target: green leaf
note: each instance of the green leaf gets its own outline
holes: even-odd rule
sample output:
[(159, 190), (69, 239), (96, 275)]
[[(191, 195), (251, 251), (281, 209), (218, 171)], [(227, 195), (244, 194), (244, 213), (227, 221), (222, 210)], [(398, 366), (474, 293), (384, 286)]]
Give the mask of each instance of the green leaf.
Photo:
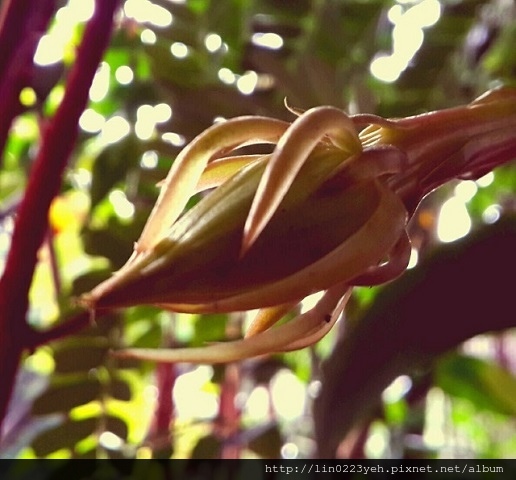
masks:
[(205, 345), (208, 343), (226, 340), (226, 331), (227, 315), (223, 314), (212, 314), (210, 315), (202, 315), (197, 317), (194, 326), (194, 336), (192, 340), (192, 345)]
[(448, 394), (459, 397), (469, 399), (479, 409), (486, 409), (499, 413), (512, 416), (516, 415), (516, 377), (506, 370), (492, 362), (459, 354), (453, 353), (439, 360), (435, 373), (435, 384), (440, 387)]
[(278, 424), (272, 424), (264, 431), (248, 442), (248, 448), (258, 455), (263, 458), (281, 458), (281, 448), (284, 442)]
[(126, 423), (120, 418), (116, 416), (110, 415), (105, 416), (101, 419), (104, 423), (106, 432), (110, 432), (116, 435), (120, 438), (125, 440), (128, 436), (128, 427)]
[(90, 435), (94, 433), (98, 425), (98, 418), (89, 418), (83, 420), (75, 421), (69, 420), (54, 428), (46, 431), (36, 438), (32, 444), (33, 449), (38, 457), (44, 457), (58, 450), (65, 449), (73, 449), (76, 444)]
[(96, 159), (94, 164), (92, 173), (91, 196), (91, 208), (93, 209), (108, 193), (117, 183), (123, 181), (130, 169), (138, 165), (139, 158), (141, 153), (138, 140), (134, 136), (129, 135), (119, 142), (106, 146)]
[(122, 224), (116, 219), (111, 217), (107, 228), (86, 228), (83, 232), (84, 244), (86, 252), (92, 255), (104, 256), (110, 260), (114, 268), (120, 268), (126, 261), (133, 251), (134, 243), (138, 236), (139, 231), (138, 226), (133, 223), (126, 225)]
[(113, 398), (123, 401), (130, 401), (132, 397), (131, 389), (127, 383), (121, 379), (116, 379), (109, 384), (109, 392)]
[(55, 373), (71, 373), (86, 372), (101, 365), (105, 360), (109, 350), (108, 345), (100, 346), (79, 346), (57, 350), (54, 354), (55, 368)]
[(71, 383), (65, 384), (54, 384), (34, 402), (33, 409), (33, 414), (46, 414), (58, 412), (67, 412), (80, 405), (88, 403), (96, 399), (100, 396), (102, 389), (101, 383), (96, 379), (92, 379), (82, 376), (74, 379)]
[(209, 0), (191, 0), (187, 3), (187, 7), (193, 12), (197, 14), (204, 14), (207, 10), (212, 2)]
[[(128, 428), (124, 421), (117, 417), (109, 415), (104, 417), (91, 417), (76, 421), (69, 419), (56, 427), (45, 431), (35, 439), (32, 445), (38, 457), (44, 457), (58, 450), (65, 449), (74, 449), (75, 445), (89, 436), (99, 432), (99, 426), (103, 425), (103, 431), (113, 433), (123, 440), (127, 440)], [(83, 458), (88, 456), (87, 451)]]
[(83, 293), (89, 291), (101, 282), (105, 280), (110, 277), (112, 273), (111, 269), (106, 269), (102, 270), (92, 270), (85, 273), (74, 278), (72, 285), (72, 290), (71, 294), (74, 296), (78, 296)]
[(210, 434), (200, 439), (195, 446), (190, 455), (190, 458), (195, 459), (214, 459), (219, 458), (220, 451), (222, 445), (220, 440), (214, 435)]

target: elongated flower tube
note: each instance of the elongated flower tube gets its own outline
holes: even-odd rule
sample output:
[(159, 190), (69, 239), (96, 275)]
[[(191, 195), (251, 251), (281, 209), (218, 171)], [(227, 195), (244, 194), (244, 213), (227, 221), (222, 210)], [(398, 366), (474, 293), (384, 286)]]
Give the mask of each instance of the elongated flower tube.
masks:
[[(516, 156), (516, 89), (501, 89), (484, 95), (469, 105), (402, 119), (386, 119), (368, 114), (351, 116), (331, 106), (317, 107), (303, 113), (291, 124), (264, 117), (239, 117), (211, 127), (191, 142), (176, 159), (131, 258), (122, 269), (79, 300), (91, 311), (149, 303), (174, 311), (196, 313), (231, 312), (262, 308), (245, 339), (201, 348), (158, 351), (127, 350), (118, 354), (162, 361), (225, 362), (261, 354), (300, 348), (319, 340), (337, 320), (354, 285), (376, 285), (393, 279), (405, 271), (411, 250), (405, 226), (421, 200), (431, 190), (454, 178), (475, 178)], [(310, 294), (324, 292), (316, 307), (277, 328), (273, 324)], [(266, 142), (275, 145), (271, 154), (243, 156), (235, 152), (240, 146)], [(215, 188), (190, 210), (182, 212), (191, 194), (208, 188)]]
[(479, 178), (496, 167), (516, 157), (516, 88), (505, 87), (485, 93), (467, 106), (462, 106), (400, 119), (386, 120), (370, 115), (358, 115), (353, 118), (356, 123), (369, 124), (361, 133), (360, 137), (364, 148), (375, 148), (382, 145), (393, 145), (406, 154), (407, 162), (402, 172), (388, 181), (389, 186), (400, 196), (411, 214), (425, 195), (453, 178), (470, 179)]

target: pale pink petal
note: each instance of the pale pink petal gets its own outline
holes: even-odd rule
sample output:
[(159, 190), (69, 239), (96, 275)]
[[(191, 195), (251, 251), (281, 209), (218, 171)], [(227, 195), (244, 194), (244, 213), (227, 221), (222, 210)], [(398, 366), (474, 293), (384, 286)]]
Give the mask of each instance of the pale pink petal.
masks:
[(244, 144), (264, 142), (276, 143), (288, 127), (288, 123), (271, 118), (250, 116), (236, 118), (214, 125), (203, 132), (182, 150), (174, 162), (165, 180), (154, 208), (149, 217), (135, 248), (138, 252), (146, 251), (161, 240), (170, 227), (180, 215), (197, 184), (210, 159), (218, 153), (233, 149)]
[(208, 164), (197, 184), (195, 189), (192, 193), (197, 193), (209, 189), (217, 187), (228, 179), (244, 167), (260, 159), (264, 158), (264, 155), (244, 155), (240, 156), (233, 156), (221, 158), (213, 161)]
[(339, 316), (333, 312), (337, 309), (342, 311), (343, 297), (347, 300), (349, 287), (345, 284), (338, 284), (327, 291), (313, 309), (276, 328), (270, 329), (251, 337), (240, 340), (223, 343), (209, 345), (205, 347), (193, 348), (163, 349), (128, 349), (115, 352), (117, 357), (138, 359), (169, 363), (185, 362), (198, 363), (222, 363), (234, 361), (261, 355), (289, 350), (298, 345), (306, 346), (307, 342), (313, 343), (326, 333)]
[(268, 329), (276, 323), (294, 308), (299, 302), (294, 302), (277, 306), (260, 309), (246, 331), (245, 337), (247, 338), (260, 333)]
[(361, 151), (361, 146), (353, 123), (343, 111), (332, 107), (316, 107), (306, 112), (294, 122), (278, 143), (269, 161), (259, 185), (245, 225), (241, 252), (243, 256), (256, 240), (271, 218), (292, 184), (297, 174), (313, 150), (323, 137), (328, 136), (346, 153), (351, 155)]
[(331, 285), (344, 281), (349, 281), (363, 273), (370, 267), (377, 265), (385, 258), (404, 233), (407, 219), (407, 213), (400, 199), (390, 190), (379, 182), (375, 182), (381, 195), (376, 210), (360, 229), (335, 249), (322, 258), (290, 276), (285, 278), (232, 297), (203, 305), (202, 307), (214, 311), (237, 311), (280, 304), (295, 300), (306, 295), (327, 289)]

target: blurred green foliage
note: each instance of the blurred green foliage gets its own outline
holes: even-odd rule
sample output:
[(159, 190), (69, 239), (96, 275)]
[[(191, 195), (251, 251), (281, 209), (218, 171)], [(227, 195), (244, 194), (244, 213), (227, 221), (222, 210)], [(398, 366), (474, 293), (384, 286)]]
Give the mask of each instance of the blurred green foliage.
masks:
[[(437, 23), (420, 28), (422, 43), (395, 81), (385, 82), (371, 74), (372, 61), (395, 50), (392, 19), (432, 0), (397, 2), (390, 0), (251, 1), (247, 0), (125, 0), (115, 34), (93, 87), (92, 100), (60, 195), (50, 212), (53, 231), (33, 285), (30, 322), (40, 329), (69, 319), (70, 300), (99, 282), (126, 261), (157, 196), (157, 186), (182, 146), (219, 118), (258, 114), (292, 120), (282, 101), (301, 109), (327, 103), (351, 111), (403, 116), (469, 102), (480, 93), (501, 83), (514, 84), (516, 71), (514, 9), (509, 2), (466, 0), (436, 2), (440, 14)], [(14, 422), (0, 445), (5, 455), (49, 457), (151, 457), (164, 452), (175, 457), (243, 456), (250, 457), (310, 456), (315, 452), (311, 408), (320, 380), (320, 362), (331, 354), (338, 331), (307, 351), (250, 360), (238, 366), (216, 367), (189, 389), (193, 404), (204, 396), (217, 405), (194, 419), (162, 399), (177, 399), (178, 381), (198, 372), (193, 366), (175, 365), (161, 375), (152, 365), (116, 360), (108, 351), (121, 347), (195, 346), (241, 336), (245, 320), (240, 315), (185, 316), (140, 306), (96, 321), (83, 331), (45, 346), (27, 358), (24, 369), (38, 372), (48, 380), (48, 386), (25, 400), (25, 422)], [(390, 456), (515, 456), (514, 440), (500, 448), (498, 430), (503, 423), (514, 439), (515, 385), (513, 335), (504, 333), (485, 341), (493, 346), (488, 359), (451, 353), (435, 362), (396, 402), (368, 415), (363, 436), (349, 455)], [(0, 173), (0, 260), (6, 254), (2, 235), (8, 235), (11, 216), (23, 193), (44, 116), (54, 111), (62, 93), (65, 78), (74, 54), (40, 69), (36, 103), (27, 106), (12, 128)], [(502, 214), (515, 209), (516, 171), (513, 164), (500, 168), (489, 185), (481, 188), (466, 205), (475, 225), (482, 225), (490, 208)], [(426, 199), (412, 225), (413, 240), (422, 258), (436, 247), (435, 227), (442, 202), (454, 194), (452, 185)], [(278, 387), (279, 372), (287, 373), (304, 397), (291, 402), (302, 405), (296, 419), (280, 414), (273, 401), (273, 388), (283, 388), (283, 395), (290, 395), (289, 386)], [(443, 409), (449, 416), (440, 443), (429, 443), (425, 431), (437, 389), (444, 394)], [(381, 289), (357, 289), (348, 314), (348, 324), (359, 323)], [(386, 426), (387, 448), (374, 450), (372, 419)], [(67, 53), (79, 42), (83, 24), (79, 21), (67, 41)], [(54, 420), (39, 432), (31, 421), (45, 418)], [(457, 431), (470, 436), (466, 446), (455, 441)], [(26, 377), (16, 388), (28, 389), (36, 380)], [(11, 440), (29, 430), (24, 445)], [(265, 408), (251, 407), (251, 398), (259, 398)], [(408, 44), (416, 38), (410, 31), (400, 40)], [(473, 428), (482, 414), (482, 428)]]

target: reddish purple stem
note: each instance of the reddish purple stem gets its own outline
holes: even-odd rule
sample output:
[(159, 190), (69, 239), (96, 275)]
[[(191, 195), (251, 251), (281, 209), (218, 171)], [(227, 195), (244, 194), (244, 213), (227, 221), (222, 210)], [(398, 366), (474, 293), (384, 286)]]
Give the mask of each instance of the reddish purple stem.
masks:
[(118, 0), (97, 0), (94, 14), (86, 27), (82, 43), (78, 49), (76, 61), (69, 74), (64, 97), (55, 115), (49, 122), (43, 136), (40, 149), (32, 169), (25, 195), (19, 207), (12, 239), (12, 245), (8, 255), (5, 270), (0, 282), (0, 376), (2, 383), (0, 387), (0, 419), (4, 419), (22, 352), (33, 342), (34, 334), (25, 321), (28, 308), (28, 294), (37, 260), (37, 253), (44, 240), (48, 227), (48, 210), (53, 199), (59, 191), (63, 174), (78, 134), (78, 120), (87, 103), (89, 90), (96, 70), (109, 41), (115, 11), (118, 5)]
[(177, 375), (177, 365), (173, 364), (157, 363), (155, 372), (158, 394), (154, 417), (147, 436), (147, 440), (153, 451), (154, 458), (160, 458), (164, 455), (169, 457), (174, 446), (171, 431), (174, 427), (175, 414), (173, 398), (173, 391)]
[(2, 6), (2, 11), (0, 15), (0, 104), (2, 108), (2, 115), (0, 115), (0, 152), (3, 152), (13, 119), (23, 110), (19, 100), (19, 95), (22, 89), (29, 85), (33, 71), (33, 58), (39, 40), (45, 31), (55, 11), (57, 2), (53, 0), (43, 0), (36, 2), (29, 0), (6, 0)]

